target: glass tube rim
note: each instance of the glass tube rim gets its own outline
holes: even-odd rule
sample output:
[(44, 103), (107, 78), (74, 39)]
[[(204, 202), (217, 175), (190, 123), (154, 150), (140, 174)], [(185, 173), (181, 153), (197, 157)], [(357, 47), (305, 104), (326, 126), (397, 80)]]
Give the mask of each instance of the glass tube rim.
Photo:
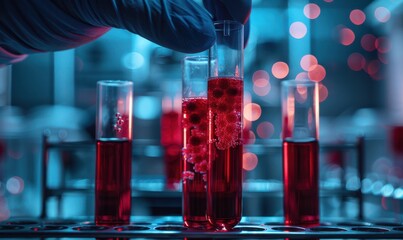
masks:
[(104, 79), (106, 80), (101, 80), (97, 81), (97, 85), (104, 86), (116, 87), (123, 86), (128, 86), (133, 85), (133, 82), (129, 80), (125, 80), (115, 79), (117, 80), (111, 79)]
[(317, 82), (307, 79), (302, 79), (298, 80), (294, 79), (287, 79), (289, 80), (284, 80), (280, 83), (285, 87), (289, 87), (304, 86), (308, 87), (311, 86), (313, 87), (316, 86)]
[(192, 56), (186, 56), (183, 58), (183, 62), (205, 62), (203, 61), (207, 62), (209, 61), (209, 57), (206, 55), (196, 55)]
[(243, 24), (240, 22), (233, 20), (216, 20), (218, 21), (214, 21), (213, 23), (216, 31), (223, 31), (225, 23), (226, 24), (230, 24), (232, 26), (231, 29), (230, 27), (231, 31), (237, 30), (241, 30), (243, 28)]

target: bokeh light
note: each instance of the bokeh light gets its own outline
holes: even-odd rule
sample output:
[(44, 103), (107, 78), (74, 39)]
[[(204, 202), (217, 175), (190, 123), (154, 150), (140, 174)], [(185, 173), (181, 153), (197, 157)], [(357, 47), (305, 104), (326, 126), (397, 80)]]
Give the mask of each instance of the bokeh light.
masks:
[(267, 94), (269, 93), (271, 89), (271, 85), (269, 83), (267, 86), (263, 87), (259, 87), (255, 85), (253, 86), (253, 90), (255, 94), (262, 97), (263, 96), (269, 95)]
[(369, 52), (374, 51), (376, 49), (375, 45), (376, 37), (374, 35), (370, 34), (366, 34), (362, 36), (361, 41), (361, 45), (363, 49)]
[(244, 106), (244, 118), (247, 120), (251, 121), (255, 121), (260, 118), (262, 111), (260, 105), (259, 105), (255, 103), (249, 103)]
[(254, 132), (251, 130), (249, 130), (248, 133), (245, 133), (249, 135), (245, 138), (247, 138), (247, 140), (246, 144), (254, 144), (256, 140), (256, 136)]
[(144, 65), (145, 61), (144, 56), (141, 54), (137, 52), (131, 52), (122, 57), (122, 65), (129, 69), (138, 69), (142, 67)]
[(385, 7), (379, 7), (377, 8), (376, 8), (374, 13), (375, 17), (379, 22), (384, 23), (388, 21), (390, 19), (391, 15), (390, 10)]
[(358, 71), (362, 70), (365, 66), (366, 65), (366, 61), (363, 55), (359, 53), (355, 52), (349, 55), (347, 62), (349, 67), (354, 71)]
[(378, 58), (383, 64), (387, 64), (389, 63), (387, 54), (379, 52), (378, 53)]
[(6, 185), (6, 189), (12, 194), (17, 194), (21, 193), (24, 189), (24, 183), (23, 179), (17, 176), (15, 176), (8, 179)]
[(297, 92), (295, 94), (295, 100), (300, 103), (304, 103), (307, 99), (307, 92), (308, 94), (307, 90), (307, 87), (299, 85), (297, 85)]
[(273, 76), (279, 79), (283, 79), (284, 78), (288, 75), (289, 71), (289, 68), (287, 63), (279, 61), (279, 62), (274, 63), (272, 67), (272, 72)]
[(374, 75), (378, 73), (380, 69), (380, 61), (376, 59), (375, 59), (371, 61), (370, 61), (366, 67), (366, 72), (370, 75)]
[(257, 135), (261, 138), (269, 138), (273, 135), (274, 131), (274, 127), (273, 124), (267, 121), (260, 123), (257, 127), (256, 132), (257, 130)]
[(350, 15), (349, 17), (352, 23), (356, 25), (360, 25), (363, 24), (366, 19), (366, 15), (365, 14), (362, 10), (357, 9), (350, 11)]
[(326, 86), (324, 84), (320, 83), (318, 87), (319, 87), (318, 92), (319, 90), (319, 102), (322, 102), (326, 100), (328, 96), (328, 90)]
[(388, 52), (390, 48), (388, 39), (385, 37), (378, 37), (375, 41), (374, 45), (375, 47), (378, 51), (379, 52), (384, 53)]
[(341, 28), (339, 33), (340, 39), (340, 43), (343, 45), (347, 46), (353, 43), (355, 39), (355, 35), (353, 31), (351, 29), (347, 28), (343, 27), (345, 28)]
[(321, 11), (320, 7), (317, 4), (311, 3), (307, 4), (306, 4), (303, 10), (305, 16), (310, 19), (317, 19), (315, 18), (319, 17)]
[(326, 75), (326, 71), (324, 67), (322, 65), (318, 64), (317, 65), (311, 66), (308, 72), (308, 74), (309, 78), (313, 81), (318, 82), (322, 81), (325, 77)]
[(256, 134), (251, 130), (249, 130), (249, 133), (248, 144), (254, 144), (256, 140)]
[(259, 88), (266, 87), (269, 83), (269, 79), (270, 79), (269, 75), (266, 71), (262, 70), (259, 70), (255, 72), (252, 77), (253, 83), (256, 87), (261, 87)]
[(314, 55), (308, 54), (302, 57), (300, 61), (300, 65), (303, 70), (308, 71), (311, 66), (319, 64), (317, 59)]
[(297, 39), (301, 39), (302, 38), (306, 35), (307, 31), (307, 28), (305, 24), (301, 22), (295, 22), (293, 23), (292, 23), (289, 29), (289, 32), (291, 36)]
[(243, 155), (243, 169), (247, 171), (251, 171), (251, 170), (255, 169), (258, 163), (258, 158), (256, 154), (249, 152), (245, 152)]
[(295, 78), (295, 80), (304, 80), (309, 79), (308, 73), (306, 72), (301, 72), (297, 74)]
[(324, 0), (324, 2), (330, 3), (334, 1), (332, 0)]

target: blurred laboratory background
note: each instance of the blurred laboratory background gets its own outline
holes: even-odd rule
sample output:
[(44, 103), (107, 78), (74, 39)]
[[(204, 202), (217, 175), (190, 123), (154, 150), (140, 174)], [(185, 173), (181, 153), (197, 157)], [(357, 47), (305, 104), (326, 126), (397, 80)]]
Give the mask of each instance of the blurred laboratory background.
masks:
[[(253, 5), (250, 21), (250, 38), (244, 53), (245, 60), (244, 129), (245, 149), (243, 161), (244, 175), (244, 193), (243, 216), (282, 216), (282, 181), (280, 84), (282, 80), (306, 78), (319, 83), (320, 108), (320, 213), (322, 218), (372, 219), (387, 218), (402, 220), (403, 213), (403, 0), (397, 0), (286, 0), (252, 0)], [(145, 216), (181, 215), (180, 170), (181, 129), (180, 125), (181, 97), (181, 61), (185, 55), (159, 46), (124, 30), (113, 29), (99, 39), (75, 49), (58, 52), (32, 54), (24, 61), (0, 69), (0, 221), (15, 217), (39, 217), (72, 218), (79, 216), (94, 216), (94, 199), (95, 147), (94, 143), (96, 84), (97, 80), (112, 79), (132, 80), (134, 84), (133, 125), (133, 202), (132, 215)]]

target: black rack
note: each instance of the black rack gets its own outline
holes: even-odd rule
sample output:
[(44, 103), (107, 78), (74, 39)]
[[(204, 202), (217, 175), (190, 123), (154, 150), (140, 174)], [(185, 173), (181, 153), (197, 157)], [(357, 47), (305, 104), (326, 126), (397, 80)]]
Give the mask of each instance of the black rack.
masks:
[(341, 239), (345, 238), (352, 239), (403, 239), (403, 223), (387, 222), (337, 221), (329, 222), (325, 221), (320, 226), (309, 228), (294, 226), (286, 226), (282, 224), (282, 219), (278, 218), (262, 217), (243, 217), (241, 222), (232, 231), (200, 231), (188, 229), (182, 225), (181, 217), (177, 216), (167, 217), (154, 218), (148, 217), (135, 217), (130, 225), (118, 226), (96, 226), (91, 221), (77, 220), (60, 220), (50, 219), (46, 220), (30, 219), (12, 219), (6, 222), (0, 223), (0, 238), (95, 238), (139, 238), (162, 239), (247, 239), (279, 239), (283, 238), (292, 239)]

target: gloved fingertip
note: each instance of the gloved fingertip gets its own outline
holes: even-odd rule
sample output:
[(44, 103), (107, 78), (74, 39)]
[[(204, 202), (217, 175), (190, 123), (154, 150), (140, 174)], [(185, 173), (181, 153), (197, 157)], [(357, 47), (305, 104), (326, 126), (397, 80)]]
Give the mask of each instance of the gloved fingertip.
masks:
[(190, 53), (195, 53), (204, 51), (208, 49), (213, 46), (214, 42), (216, 41), (216, 37), (214, 29), (212, 29), (207, 32), (194, 33), (192, 36), (188, 37), (186, 48), (183, 52)]
[(213, 45), (216, 40), (216, 34), (214, 24), (210, 17), (202, 12), (204, 14), (197, 17), (189, 15), (186, 17), (173, 18), (175, 29), (175, 38), (170, 40), (169, 43), (173, 44), (172, 49), (182, 52), (187, 53), (196, 53), (204, 51), (208, 49)]

